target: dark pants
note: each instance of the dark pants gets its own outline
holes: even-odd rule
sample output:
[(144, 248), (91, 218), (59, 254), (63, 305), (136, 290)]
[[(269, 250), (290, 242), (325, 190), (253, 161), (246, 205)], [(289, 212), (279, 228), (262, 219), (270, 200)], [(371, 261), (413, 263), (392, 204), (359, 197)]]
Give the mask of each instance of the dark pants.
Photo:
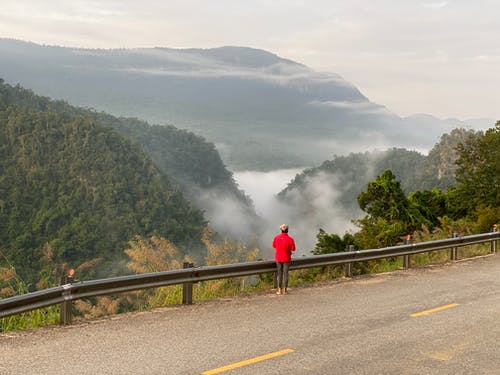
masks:
[(276, 262), (277, 266), (277, 278), (278, 288), (285, 288), (285, 290), (288, 286), (288, 279), (289, 263), (287, 262)]

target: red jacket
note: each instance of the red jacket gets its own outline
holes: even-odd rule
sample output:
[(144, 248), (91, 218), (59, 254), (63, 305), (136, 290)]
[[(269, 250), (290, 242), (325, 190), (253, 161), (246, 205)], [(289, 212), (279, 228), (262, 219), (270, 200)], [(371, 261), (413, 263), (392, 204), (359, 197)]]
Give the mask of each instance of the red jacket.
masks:
[(281, 233), (274, 238), (273, 242), (273, 246), (275, 250), (275, 258), (276, 262), (291, 262), (291, 253), (296, 250), (295, 244), (293, 238), (286, 233)]

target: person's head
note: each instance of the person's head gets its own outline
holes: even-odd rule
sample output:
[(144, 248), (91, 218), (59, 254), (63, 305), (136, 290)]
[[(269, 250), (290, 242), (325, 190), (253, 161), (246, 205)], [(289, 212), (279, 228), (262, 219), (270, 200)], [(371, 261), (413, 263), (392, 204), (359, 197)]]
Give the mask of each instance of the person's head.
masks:
[(280, 227), (281, 232), (284, 233), (288, 233), (288, 225), (286, 224), (282, 224)]

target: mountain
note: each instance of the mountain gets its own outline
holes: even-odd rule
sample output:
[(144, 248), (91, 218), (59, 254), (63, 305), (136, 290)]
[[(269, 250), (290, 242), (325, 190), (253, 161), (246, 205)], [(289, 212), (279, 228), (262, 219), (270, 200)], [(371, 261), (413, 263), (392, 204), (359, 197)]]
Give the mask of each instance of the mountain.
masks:
[(458, 155), (456, 149), (457, 145), (477, 133), (461, 128), (442, 135), (427, 156), (418, 152), (399, 148), (337, 156), (330, 160), (323, 162), (320, 166), (307, 169), (298, 175), (277, 195), (278, 207), (287, 214), (286, 221), (293, 223), (300, 223), (295, 233), (312, 249), (316, 239), (312, 236), (320, 228), (337, 233), (356, 230), (351, 220), (363, 216), (357, 201), (357, 196), (367, 188), (367, 183), (388, 169), (396, 176), (406, 194), (416, 190), (448, 189), (456, 184), (455, 175), (457, 168), (456, 162)]
[(154, 163), (182, 192), (184, 197), (204, 212), (204, 216), (209, 220), (210, 226), (223, 236), (246, 241), (254, 238), (259, 231), (259, 219), (256, 214), (251, 199), (244, 194), (238, 187), (231, 172), (227, 170), (214, 144), (188, 131), (178, 129), (172, 126), (152, 126), (145, 122), (134, 118), (118, 118), (105, 113), (72, 106), (63, 101), (53, 101), (46, 97), (41, 97), (21, 88), (17, 88), (18, 97), (23, 97), (23, 104), (35, 110), (63, 112), (75, 116), (80, 116), (91, 118), (103, 125), (109, 126), (136, 144), (147, 153)]
[[(379, 174), (388, 169), (392, 170), (401, 182), (402, 188), (406, 191), (412, 191), (418, 182), (417, 177), (426, 157), (419, 152), (396, 148), (383, 151), (378, 151), (359, 153), (352, 153), (346, 156), (337, 156), (331, 160), (323, 162), (320, 166), (307, 169), (295, 177), (277, 196), (279, 200), (288, 202), (293, 207), (302, 207), (296, 220), (313, 219), (323, 207), (335, 207), (335, 212), (342, 212), (343, 216), (351, 219), (360, 215), (360, 210), (357, 201), (357, 196), (366, 189), (367, 182), (373, 180)], [(327, 202), (320, 198), (318, 204), (318, 196), (329, 197)]]
[(456, 184), (455, 174), (458, 168), (456, 161), (458, 158), (457, 148), (459, 144), (465, 144), (468, 139), (481, 132), (476, 132), (470, 129), (461, 128), (457, 128), (448, 133), (442, 135), (439, 142), (432, 148), (421, 165), (415, 170), (415, 183), (409, 188), (412, 190), (429, 190), (436, 188), (442, 190), (446, 190), (450, 187)]
[(222, 236), (247, 242), (254, 241), (261, 231), (260, 224), (261, 219), (257, 215), (252, 201), (237, 185), (232, 174), (225, 166), (213, 143), (208, 142), (203, 138), (185, 130), (181, 130), (171, 126), (152, 126), (140, 120), (131, 118), (119, 118), (103, 113), (94, 113), (95, 117), (103, 124), (111, 126), (118, 132), (139, 145), (151, 158), (157, 167), (174, 181), (179, 187), (186, 199), (202, 210), (210, 225), (214, 229)]
[(108, 112), (119, 117), (136, 117), (154, 124), (171, 124), (199, 135), (214, 143), (224, 162), (232, 170), (271, 170), (281, 168), (317, 165), (333, 156), (374, 148), (384, 149), (395, 146), (427, 151), (441, 134), (463, 124), (457, 120), (424, 121), (419, 117), (400, 118), (382, 106), (371, 102), (356, 87), (335, 74), (316, 72), (303, 65), (261, 50), (241, 47), (226, 47), (210, 49), (175, 49), (161, 48), (139, 49), (82, 49), (45, 46), (13, 40), (0, 39), (0, 71), (4, 79), (11, 84), (20, 84), (50, 97), (67, 100), (73, 104)]
[(49, 247), (54, 259), (60, 264), (65, 263), (75, 266), (101, 256), (105, 261), (103, 268), (108, 276), (121, 272), (124, 261), (123, 251), (128, 241), (135, 235), (150, 236), (155, 234), (165, 237), (181, 248), (183, 253), (203, 258), (201, 234), (206, 222), (201, 212), (190, 204), (171, 180), (155, 166), (149, 157), (136, 145), (107, 126), (95, 120), (94, 116), (77, 115), (55, 109), (65, 104), (51, 102), (19, 87), (13, 87), (0, 82), (0, 232), (1, 254), (0, 265), (14, 267), (26, 282), (35, 280), (42, 267), (43, 249)]

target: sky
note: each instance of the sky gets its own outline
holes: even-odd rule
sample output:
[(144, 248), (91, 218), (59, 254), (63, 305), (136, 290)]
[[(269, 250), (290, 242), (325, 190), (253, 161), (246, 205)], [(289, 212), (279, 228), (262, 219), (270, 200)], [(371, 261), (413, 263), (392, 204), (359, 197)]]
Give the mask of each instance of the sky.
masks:
[(500, 3), (496, 0), (227, 0), (111, 0), (107, 1), (57, 0), (0, 0), (0, 37), (18, 39), (43, 44), (90, 48), (130, 48), (141, 47), (208, 48), (231, 45), (259, 48), (304, 64), (318, 71), (336, 73), (359, 88), (366, 97), (401, 116), (425, 112), (441, 118), (455, 117), (460, 119), (485, 118), (499, 119), (500, 98), (497, 94), (500, 82)]

